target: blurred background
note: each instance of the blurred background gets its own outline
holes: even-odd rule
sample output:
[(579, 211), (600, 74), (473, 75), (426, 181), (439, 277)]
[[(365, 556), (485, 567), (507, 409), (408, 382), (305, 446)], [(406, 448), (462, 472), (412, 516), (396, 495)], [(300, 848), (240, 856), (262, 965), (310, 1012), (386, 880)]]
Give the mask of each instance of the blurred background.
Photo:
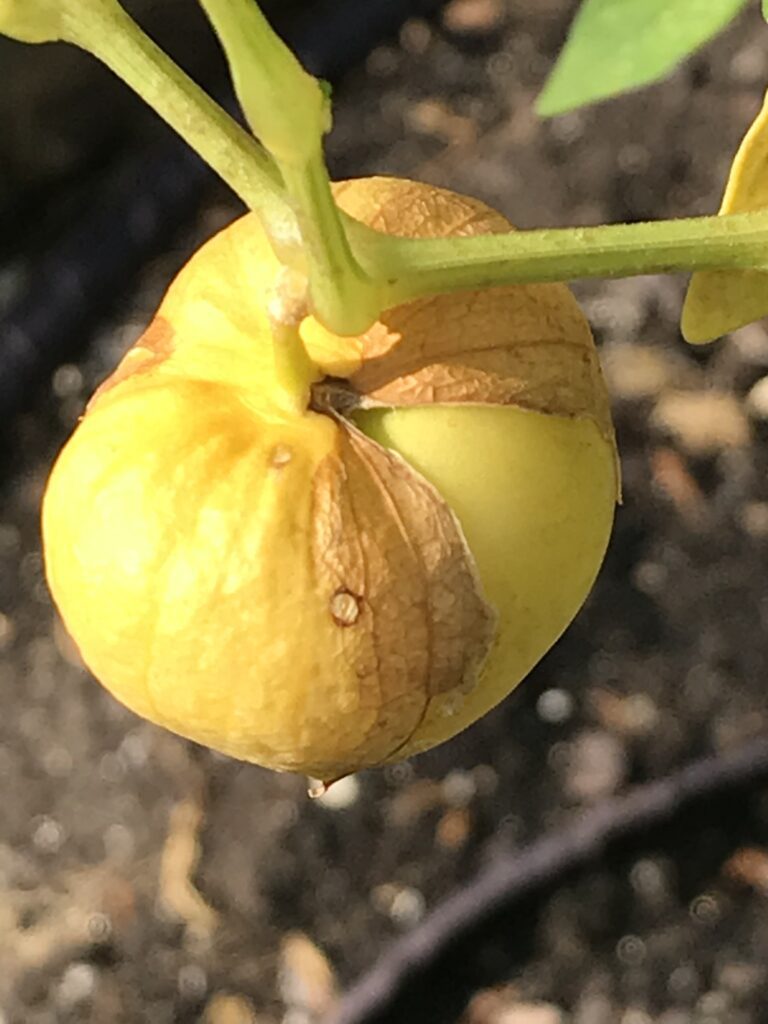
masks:
[[(564, 638), (506, 703), (451, 744), (403, 765), (352, 777), (310, 802), (304, 781), (237, 763), (165, 734), (120, 707), (88, 676), (56, 618), (43, 580), (38, 508), (48, 469), (92, 391), (145, 326), (170, 279), (198, 244), (241, 212), (237, 203), (140, 103), (91, 60), (63, 46), (26, 47), (0, 39), (0, 595), (0, 1020), (4, 1024), (187, 1024), (315, 1024), (330, 1020), (411, 1024), (759, 1024), (768, 1018), (768, 711), (766, 696), (768, 525), (768, 334), (761, 323), (701, 350), (684, 346), (677, 325), (685, 281), (675, 276), (575, 285), (601, 345), (622, 455), (624, 494), (608, 559), (589, 603)], [(574, 0), (294, 1), (265, 6), (312, 67), (335, 82), (336, 119), (328, 153), (334, 177), (387, 173), (419, 178), (480, 196), (525, 228), (701, 214), (716, 211), (732, 155), (768, 83), (768, 36), (756, 4), (665, 83), (544, 123), (532, 108), (576, 10)], [(228, 95), (220, 54), (193, 0), (139, 0), (127, 6), (173, 56), (218, 96)]]

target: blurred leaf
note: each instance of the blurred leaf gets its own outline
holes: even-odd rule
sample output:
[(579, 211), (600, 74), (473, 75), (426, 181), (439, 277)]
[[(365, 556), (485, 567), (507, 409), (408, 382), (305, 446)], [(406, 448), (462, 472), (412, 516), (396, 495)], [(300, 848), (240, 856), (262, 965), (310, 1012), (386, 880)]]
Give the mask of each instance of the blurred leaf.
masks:
[(768, 22), (768, 0), (762, 0), (762, 9), (764, 17)]
[[(558, 61), (538, 100), (537, 111), (542, 116), (556, 115), (648, 83), (668, 73), (683, 59), (724, 28), (748, 0), (583, 0)], [(768, 6), (768, 0), (763, 0), (764, 8)]]
[[(690, 343), (703, 343), (768, 315), (768, 274), (757, 271), (709, 271), (695, 273), (691, 278), (682, 313), (681, 329), (684, 336)], [(751, 212), (768, 208), (768, 95), (762, 108), (744, 138), (734, 159), (720, 209), (719, 214)]]

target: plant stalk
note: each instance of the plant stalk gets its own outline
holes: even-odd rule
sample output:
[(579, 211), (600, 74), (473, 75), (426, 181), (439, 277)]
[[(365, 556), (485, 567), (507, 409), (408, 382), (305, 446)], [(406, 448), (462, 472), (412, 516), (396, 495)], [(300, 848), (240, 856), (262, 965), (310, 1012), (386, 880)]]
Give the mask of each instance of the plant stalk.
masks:
[(331, 124), (329, 99), (320, 82), (304, 70), (294, 55), (272, 29), (255, 0), (200, 0), (225, 50), (238, 99), (252, 129), (276, 161), (297, 217), (305, 250), (312, 313), (329, 329), (344, 336), (364, 332), (377, 318), (382, 310), (380, 291), (359, 266), (350, 247), (340, 213), (333, 198), (321, 143)]
[(702, 270), (752, 270), (768, 272), (768, 210), (751, 213), (679, 219), (641, 223), (523, 231), (463, 238), (439, 239), (406, 239), (387, 236), (365, 237), (356, 251), (365, 270), (388, 282), (384, 291), (387, 307), (422, 297), (454, 291), (524, 283), (561, 281), (600, 277), (611, 278)]
[[(253, 0), (201, 0), (229, 48), (234, 76), (250, 121), (261, 127), (274, 149), (277, 163), (149, 39), (115, 0), (0, 0), (0, 30), (31, 43), (63, 38), (91, 52), (118, 75), (166, 120), (261, 218), (283, 264), (309, 275), (313, 310), (331, 331), (352, 334), (362, 331), (386, 308), (434, 294), (515, 284), (707, 270), (768, 272), (768, 211), (631, 224), (521, 231), (469, 238), (407, 239), (383, 235), (347, 217), (334, 204), (320, 142), (328, 124), (327, 103), (319, 83), (305, 72), (269, 26)], [(240, 24), (253, 27), (249, 44), (236, 35)], [(268, 86), (266, 115), (259, 99), (265, 80)], [(303, 101), (298, 110), (291, 98)]]
[[(63, 0), (52, 5), (52, 0), (25, 0), (25, 18), (33, 22), (36, 10), (43, 25), (50, 21), (48, 7), (56, 7), (56, 38), (60, 38), (90, 52), (128, 85), (194, 149), (235, 192), (249, 208), (258, 212), (281, 258), (292, 265), (300, 265), (300, 237), (295, 216), (285, 197), (282, 177), (275, 163), (254, 138), (241, 127), (158, 47), (115, 0)], [(0, 17), (0, 31), (5, 27)]]

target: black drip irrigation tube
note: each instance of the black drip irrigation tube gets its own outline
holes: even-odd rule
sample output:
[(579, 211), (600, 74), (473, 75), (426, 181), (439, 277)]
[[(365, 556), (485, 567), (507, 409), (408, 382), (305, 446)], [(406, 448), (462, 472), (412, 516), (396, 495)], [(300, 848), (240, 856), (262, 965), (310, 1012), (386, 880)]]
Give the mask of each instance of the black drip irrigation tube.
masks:
[[(35, 262), (29, 281), (0, 321), (0, 432), (33, 398), (48, 373), (88, 341), (96, 324), (130, 288), (137, 274), (200, 206), (214, 174), (182, 141), (175, 139), (126, 158), (107, 180), (73, 227), (52, 242), (44, 256)], [(441, 6), (442, 0), (329, 0), (318, 5), (286, 31), (286, 38), (313, 74), (334, 81), (363, 60), (375, 45), (393, 34), (409, 16), (430, 14)]]
[(621, 840), (640, 840), (648, 830), (667, 824), (681, 812), (716, 798), (732, 797), (768, 781), (768, 736), (752, 740), (737, 750), (696, 760), (660, 779), (636, 786), (624, 795), (607, 800), (554, 829), (520, 850), (500, 857), (432, 910), (420, 924), (385, 950), (368, 971), (349, 988), (324, 1024), (410, 1024), (418, 1018), (402, 1011), (409, 991), (420, 985), (426, 988), (428, 975), (450, 983), (449, 969), (441, 970), (453, 949), (501, 911), (508, 912), (526, 898), (556, 886), (575, 870), (597, 860)]

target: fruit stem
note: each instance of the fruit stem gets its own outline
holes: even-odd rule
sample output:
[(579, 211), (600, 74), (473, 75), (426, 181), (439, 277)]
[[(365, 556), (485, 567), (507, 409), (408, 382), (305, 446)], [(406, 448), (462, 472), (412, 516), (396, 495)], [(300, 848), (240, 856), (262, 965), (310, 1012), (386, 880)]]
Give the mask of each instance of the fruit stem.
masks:
[(273, 342), (272, 347), (276, 381), (280, 392), (275, 397), (281, 405), (293, 414), (301, 414), (308, 408), (310, 397), (310, 385), (321, 376), (315, 366), (310, 360), (300, 335), (298, 325), (292, 324), (288, 325), (273, 322), (271, 326)]
[(123, 79), (199, 153), (262, 219), (282, 264), (308, 273), (312, 309), (324, 325), (338, 334), (359, 334), (386, 308), (422, 297), (454, 291), (523, 283), (706, 270), (748, 270), (768, 272), (768, 211), (641, 223), (524, 231), (468, 238), (410, 239), (382, 235), (345, 216), (334, 203), (322, 152), (322, 137), (329, 125), (328, 101), (321, 84), (306, 72), (270, 27), (253, 0), (200, 0), (225, 45), (237, 91), (247, 116), (272, 151), (272, 157), (195, 84), (142, 31), (115, 0), (0, 0), (0, 31), (27, 42), (66, 40), (91, 52)]
[(390, 281), (384, 294), (387, 307), (438, 293), (522, 283), (571, 280), (576, 278), (619, 277), (700, 270), (747, 270), (768, 271), (768, 210), (750, 213), (669, 220), (642, 223), (523, 231), (463, 238), (437, 239), (407, 239), (383, 236), (363, 241), (358, 251), (363, 266)]
[(382, 308), (379, 288), (362, 270), (352, 254), (339, 211), (333, 199), (321, 142), (331, 123), (329, 95), (321, 83), (306, 71), (268, 23), (255, 0), (200, 0), (226, 52), (235, 90), (247, 120), (278, 165), (299, 224), (307, 261), (312, 312), (325, 327), (341, 335), (355, 335), (367, 329), (377, 318)]
[(310, 387), (321, 375), (317, 367), (310, 359), (299, 331), (300, 324), (307, 314), (307, 279), (289, 268), (283, 268), (278, 275), (268, 307), (268, 312), (273, 341), (272, 349), (276, 382), (279, 390), (278, 398), (286, 409), (293, 414), (301, 414), (307, 409), (310, 398)]

